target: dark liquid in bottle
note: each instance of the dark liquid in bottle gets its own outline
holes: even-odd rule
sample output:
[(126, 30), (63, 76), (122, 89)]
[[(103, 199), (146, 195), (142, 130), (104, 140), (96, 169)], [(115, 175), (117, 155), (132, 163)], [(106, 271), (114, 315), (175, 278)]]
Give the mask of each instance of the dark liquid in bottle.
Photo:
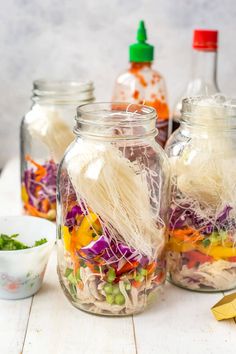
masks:
[(179, 128), (180, 125), (179, 121), (177, 121), (173, 119), (172, 124), (172, 133)]

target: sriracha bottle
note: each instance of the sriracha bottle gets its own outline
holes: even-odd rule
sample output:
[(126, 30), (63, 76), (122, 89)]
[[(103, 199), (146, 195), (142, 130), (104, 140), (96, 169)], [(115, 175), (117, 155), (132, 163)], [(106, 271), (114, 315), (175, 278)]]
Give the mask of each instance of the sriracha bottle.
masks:
[(128, 102), (150, 106), (156, 109), (158, 118), (157, 119), (157, 125), (158, 131), (157, 142), (164, 147), (168, 137), (169, 109), (167, 101), (167, 95), (165, 81), (161, 74), (152, 68), (152, 64), (154, 57), (154, 47), (146, 42), (147, 36), (144, 21), (140, 21), (137, 33), (137, 43), (130, 45), (129, 50), (130, 66), (128, 70), (123, 73), (117, 78), (113, 94), (113, 101), (122, 102)]

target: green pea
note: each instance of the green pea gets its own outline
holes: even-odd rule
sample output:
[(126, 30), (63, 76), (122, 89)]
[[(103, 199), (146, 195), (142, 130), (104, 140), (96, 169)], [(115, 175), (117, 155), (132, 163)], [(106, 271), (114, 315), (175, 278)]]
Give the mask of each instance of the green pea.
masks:
[(77, 271), (75, 276), (78, 281), (81, 281), (80, 271), (80, 267)]
[(120, 293), (121, 294), (117, 294), (115, 297), (115, 303), (118, 305), (123, 305), (125, 302), (125, 297)]
[(107, 294), (106, 296), (106, 300), (109, 304), (113, 304), (114, 300), (114, 296), (110, 294)]
[(72, 272), (67, 278), (70, 283), (76, 285), (77, 284), (77, 280)]
[(134, 276), (135, 281), (142, 282), (144, 280), (144, 276), (139, 273), (137, 273), (135, 277)]
[(116, 276), (115, 271), (113, 268), (110, 268), (107, 273), (107, 280), (110, 284), (111, 283), (115, 280)]
[(106, 283), (108, 284), (105, 284), (103, 288), (106, 294), (112, 294), (113, 292), (113, 288), (112, 284)]
[(74, 270), (70, 268), (66, 268), (65, 273), (65, 277), (68, 277), (73, 271)]
[(120, 290), (118, 285), (115, 285), (113, 288), (113, 293), (112, 291), (113, 295), (115, 295), (120, 294)]
[(128, 281), (125, 285), (125, 289), (128, 291), (131, 290), (131, 285)]
[(146, 276), (147, 274), (147, 270), (143, 268), (141, 268), (139, 272), (142, 276)]

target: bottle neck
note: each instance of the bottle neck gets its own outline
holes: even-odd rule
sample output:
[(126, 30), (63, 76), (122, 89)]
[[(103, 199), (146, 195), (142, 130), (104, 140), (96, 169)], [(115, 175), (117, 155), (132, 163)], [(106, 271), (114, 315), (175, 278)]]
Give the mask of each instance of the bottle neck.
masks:
[[(201, 81), (204, 85), (208, 85), (209, 86), (213, 89), (215, 88), (215, 92), (218, 92), (219, 90), (217, 82), (217, 51), (205, 51), (193, 49), (192, 72), (192, 80), (197, 81)], [(201, 92), (204, 93), (206, 92)]]
[(152, 62), (130, 62), (130, 70), (133, 71), (138, 71), (144, 68), (151, 68), (152, 64)]

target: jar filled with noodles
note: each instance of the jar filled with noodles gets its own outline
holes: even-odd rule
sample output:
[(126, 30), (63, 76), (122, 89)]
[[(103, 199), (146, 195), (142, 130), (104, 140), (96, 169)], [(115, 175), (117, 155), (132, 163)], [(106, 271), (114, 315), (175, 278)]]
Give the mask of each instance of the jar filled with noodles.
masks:
[(141, 311), (154, 300), (158, 290), (165, 281), (165, 263), (166, 217), (168, 205), (169, 165), (163, 149), (155, 142), (156, 130), (156, 111), (152, 108), (142, 105), (119, 103), (100, 103), (81, 106), (77, 111), (76, 139), (67, 152), (59, 168), (58, 185), (58, 272), (61, 284), (65, 294), (74, 306), (91, 313), (114, 316), (134, 314)]
[(21, 128), (21, 188), (22, 202), (25, 212), (30, 215), (42, 217), (51, 220), (55, 220), (56, 214), (56, 180), (58, 165), (68, 145), (73, 141), (74, 137), (72, 130), (77, 105), (93, 102), (93, 85), (91, 82), (85, 83), (70, 81), (56, 81), (38, 80), (33, 83), (33, 104), (31, 109), (25, 116), (22, 121)]
[(171, 198), (169, 212), (168, 264), (170, 280), (175, 284), (188, 289), (205, 292), (228, 290), (236, 287), (236, 153), (236, 101), (227, 99), (222, 96), (210, 96), (184, 99), (180, 129), (171, 136), (166, 148), (171, 166)]

